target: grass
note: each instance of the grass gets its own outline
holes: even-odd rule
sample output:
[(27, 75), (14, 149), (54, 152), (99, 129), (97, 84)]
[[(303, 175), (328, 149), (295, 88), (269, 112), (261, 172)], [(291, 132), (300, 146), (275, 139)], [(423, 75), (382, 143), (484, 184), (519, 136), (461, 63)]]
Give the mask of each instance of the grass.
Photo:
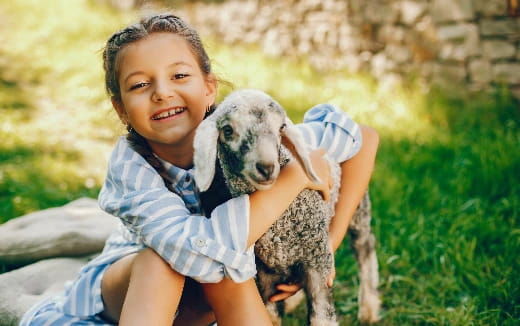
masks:
[(106, 159), (117, 131), (117, 121), (103, 92), (103, 78), (100, 59), (103, 42), (122, 21), (128, 18), (102, 7), (96, 7), (92, 1), (54, 1), (52, 6), (28, 0), (0, 4), (0, 26), (7, 32), (0, 34), (0, 113), (2, 117), (0, 124), (0, 138), (4, 140), (0, 146), (0, 222), (28, 212), (52, 206), (61, 205), (80, 196), (96, 196), (103, 177)]
[[(371, 188), (374, 218), (373, 225), (378, 243), (383, 309), (382, 325), (518, 325), (520, 317), (519, 255), (520, 169), (520, 112), (518, 106), (504, 90), (455, 98), (412, 82), (404, 87), (379, 84), (367, 77), (349, 75), (344, 72), (318, 73), (303, 61), (269, 58), (250, 48), (225, 46), (207, 39), (208, 48), (218, 75), (239, 87), (252, 87), (267, 90), (285, 106), (294, 120), (300, 120), (304, 111), (316, 103), (329, 102), (342, 106), (355, 120), (376, 128), (382, 137)], [(0, 223), (35, 210), (61, 205), (82, 196), (96, 197), (104, 176), (107, 159), (116, 138), (123, 131), (104, 94), (100, 54), (105, 39), (114, 31), (135, 18), (135, 12), (114, 12), (92, 0), (54, 1), (52, 6), (36, 0), (19, 0), (0, 4), (0, 26), (8, 32), (0, 34), (0, 213)], [(357, 324), (357, 268), (346, 243), (337, 252), (336, 303), (343, 325)], [(301, 309), (285, 319), (288, 325), (301, 325), (305, 311)], [(221, 97), (231, 90), (223, 86)], [(0, 265), (0, 272), (8, 268)]]

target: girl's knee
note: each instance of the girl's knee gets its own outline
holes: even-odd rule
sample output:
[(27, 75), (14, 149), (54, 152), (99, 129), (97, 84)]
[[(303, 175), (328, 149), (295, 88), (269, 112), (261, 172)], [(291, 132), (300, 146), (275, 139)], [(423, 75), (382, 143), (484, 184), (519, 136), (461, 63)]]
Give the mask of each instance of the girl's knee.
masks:
[(253, 279), (241, 283), (237, 283), (232, 280), (228, 279), (223, 279), (221, 282), (215, 283), (202, 284), (203, 290), (206, 296), (210, 302), (215, 299), (221, 301), (219, 300), (234, 298), (233, 300), (240, 298), (246, 299), (255, 298), (259, 298), (258, 288), (257, 290), (256, 284)]
[(253, 279), (240, 283), (236, 283), (230, 279), (225, 279), (218, 283), (202, 285), (207, 298), (217, 318), (217, 323), (237, 325), (271, 325), (268, 313), (258, 291), (255, 283)]
[(232, 292), (234, 291), (238, 291), (243, 289), (246, 283), (237, 283), (230, 279), (226, 279), (226, 278), (217, 283), (214, 283), (202, 284), (204, 291), (215, 291), (222, 292), (226, 293), (228, 291)]
[(137, 273), (144, 272), (147, 274), (150, 279), (162, 280), (170, 278), (177, 280), (182, 279), (184, 282), (184, 276), (183, 276), (171, 268), (171, 266), (158, 254), (154, 250), (147, 248), (139, 252), (135, 258), (133, 262), (132, 273), (137, 272)]

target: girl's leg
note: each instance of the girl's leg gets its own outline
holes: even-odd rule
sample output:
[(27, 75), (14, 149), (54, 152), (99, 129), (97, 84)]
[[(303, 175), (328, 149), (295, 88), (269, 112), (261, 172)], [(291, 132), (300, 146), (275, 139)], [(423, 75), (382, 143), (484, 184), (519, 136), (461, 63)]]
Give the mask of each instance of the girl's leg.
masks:
[(243, 325), (254, 326), (259, 326), (272, 325), (272, 323), (259, 293), (254, 278), (242, 283), (236, 283), (229, 279), (225, 279), (218, 283), (214, 283), (202, 284), (205, 295), (215, 314), (219, 326), (239, 326)]
[(108, 268), (102, 280), (102, 293), (105, 309), (102, 316), (112, 321), (119, 321), (119, 325), (172, 325), (175, 313), (179, 304), (184, 284), (185, 277), (173, 270), (153, 249), (145, 249), (140, 252), (123, 258)]
[(184, 289), (178, 311), (178, 314), (174, 322), (175, 326), (205, 326), (209, 325), (216, 320), (211, 307), (205, 297), (201, 284), (190, 278), (186, 278)]

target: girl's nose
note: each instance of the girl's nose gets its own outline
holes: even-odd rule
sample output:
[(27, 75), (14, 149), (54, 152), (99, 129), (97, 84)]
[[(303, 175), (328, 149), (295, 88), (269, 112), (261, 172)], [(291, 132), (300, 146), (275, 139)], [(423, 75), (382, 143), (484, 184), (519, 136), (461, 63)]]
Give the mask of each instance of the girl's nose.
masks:
[(156, 86), (152, 94), (152, 101), (156, 102), (160, 102), (170, 98), (174, 96), (174, 91), (172, 87), (165, 82), (156, 82)]

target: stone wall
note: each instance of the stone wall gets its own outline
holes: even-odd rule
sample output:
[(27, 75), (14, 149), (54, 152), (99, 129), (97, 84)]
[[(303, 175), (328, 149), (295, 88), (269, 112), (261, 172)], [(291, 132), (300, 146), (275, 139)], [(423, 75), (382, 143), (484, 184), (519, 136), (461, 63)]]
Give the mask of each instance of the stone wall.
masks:
[(213, 35), (228, 43), (244, 42), (258, 44), (267, 54), (279, 56), (306, 56), (317, 69), (347, 69), (352, 72), (367, 72), (379, 79), (389, 78), (396, 79), (412, 75), (451, 89), (455, 86), (465, 89), (480, 90), (499, 84), (509, 84), (516, 97), (520, 98), (520, 24), (518, 0), (281, 0), (232, 0), (215, 2), (183, 1), (181, 14), (204, 35)]

